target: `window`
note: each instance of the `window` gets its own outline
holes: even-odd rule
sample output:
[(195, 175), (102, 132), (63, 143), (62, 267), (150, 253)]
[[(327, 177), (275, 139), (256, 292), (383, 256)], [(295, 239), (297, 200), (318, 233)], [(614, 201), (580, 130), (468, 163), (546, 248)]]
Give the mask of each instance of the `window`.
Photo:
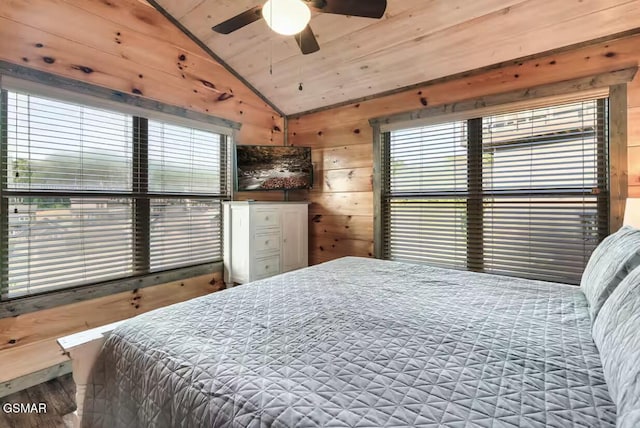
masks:
[(148, 143), (149, 185), (149, 192), (155, 195), (172, 194), (176, 196), (172, 199), (157, 197), (150, 200), (150, 266), (152, 271), (170, 268), (192, 263), (223, 259), (220, 235), (222, 226), (220, 199), (200, 198), (206, 194), (226, 195), (226, 167), (223, 159), (225, 152), (222, 148), (222, 136), (205, 131), (181, 127), (155, 121), (149, 121)]
[(382, 256), (388, 259), (422, 262), (440, 266), (577, 284), (593, 248), (608, 234), (608, 160), (607, 99), (589, 100), (431, 125), (417, 128), (397, 130), (382, 134)]
[(0, 266), (2, 298), (7, 299), (221, 260), (221, 201), (228, 198), (226, 136), (214, 132), (16, 91), (3, 90), (0, 108), (2, 176), (0, 216), (3, 257)]

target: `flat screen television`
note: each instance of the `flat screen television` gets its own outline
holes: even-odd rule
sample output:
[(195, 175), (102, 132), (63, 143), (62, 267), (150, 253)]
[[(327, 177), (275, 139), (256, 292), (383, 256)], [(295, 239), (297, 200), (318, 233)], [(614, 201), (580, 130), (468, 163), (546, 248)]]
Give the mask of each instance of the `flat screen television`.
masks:
[(236, 191), (243, 191), (310, 189), (313, 184), (313, 167), (311, 159), (311, 151), (310, 147), (237, 145), (235, 153), (236, 167)]

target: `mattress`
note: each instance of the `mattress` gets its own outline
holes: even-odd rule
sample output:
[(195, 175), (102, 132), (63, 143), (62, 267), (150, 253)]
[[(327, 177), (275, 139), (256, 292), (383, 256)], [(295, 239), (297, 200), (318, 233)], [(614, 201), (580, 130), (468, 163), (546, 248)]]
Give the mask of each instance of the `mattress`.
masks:
[(107, 341), (94, 368), (85, 403), (83, 425), (90, 427), (367, 427), (402, 426), (431, 427), (615, 427), (616, 411), (607, 389), (598, 351), (591, 337), (591, 323), (586, 300), (578, 287), (379, 260), (348, 257), (237, 287), (144, 314), (121, 324)]

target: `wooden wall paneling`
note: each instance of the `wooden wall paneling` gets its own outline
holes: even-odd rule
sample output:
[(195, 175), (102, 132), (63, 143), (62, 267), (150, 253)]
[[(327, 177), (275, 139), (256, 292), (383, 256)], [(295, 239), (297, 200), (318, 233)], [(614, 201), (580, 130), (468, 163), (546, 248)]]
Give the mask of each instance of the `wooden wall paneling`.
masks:
[(629, 108), (636, 108), (640, 107), (640, 79), (638, 75), (633, 81), (629, 83), (628, 88), (628, 102)]
[[(238, 84), (237, 79), (224, 71), (223, 67), (202, 55), (201, 50), (195, 46), (196, 51), (158, 39), (156, 35), (141, 33), (132, 28), (124, 27), (122, 23), (107, 20), (103, 17), (85, 11), (69, 3), (62, 1), (58, 2), (52, 16), (33, 13), (33, 8), (50, 10), (51, 0), (31, 0), (27, 2), (12, 0), (0, 4), (0, 16), (56, 36), (65, 37), (69, 27), (74, 27), (76, 31), (86, 34), (84, 39), (75, 41), (102, 52), (120, 56), (140, 65), (158, 70), (179, 77), (187, 72), (193, 75), (217, 74), (218, 79), (215, 83), (217, 92), (224, 93), (233, 88), (236, 96), (250, 98), (254, 96), (249, 89)], [(83, 19), (77, 18), (80, 13)]]
[(218, 89), (212, 89), (211, 82), (186, 74), (182, 78), (153, 68), (144, 67), (118, 55), (101, 52), (82, 44), (29, 27), (24, 31), (16, 31), (16, 26), (23, 27), (5, 18), (0, 18), (0, 58), (26, 66), (128, 93), (132, 93), (171, 104), (210, 114), (270, 130), (281, 123), (281, 119), (271, 111), (259, 108)]
[(387, 176), (384, 166), (383, 154), (389, 153), (389, 133), (382, 133), (379, 125), (372, 125), (373, 131), (373, 139), (372, 143), (373, 155), (373, 166), (372, 175), (373, 187), (372, 191), (373, 203), (373, 253), (376, 258), (384, 258), (383, 239), (384, 232), (383, 205), (383, 197), (387, 189), (385, 182)]
[(309, 263), (310, 265), (314, 265), (322, 263), (329, 261), (334, 260), (339, 257), (334, 256), (330, 255), (332, 254), (327, 252), (314, 251), (313, 253), (309, 255)]
[(283, 131), (284, 127), (284, 119), (278, 116), (272, 116), (272, 127), (267, 127), (253, 124), (241, 121), (242, 125), (241, 129), (236, 133), (235, 141), (237, 144), (260, 145), (283, 145), (284, 143), (285, 135)]
[[(150, 287), (143, 288), (90, 300), (57, 307), (53, 308), (0, 319), (0, 351), (18, 347), (44, 339), (69, 334), (78, 331), (104, 325), (122, 319), (129, 318), (153, 309), (218, 290), (222, 284), (220, 273), (216, 273)], [(212, 279), (217, 282), (213, 285), (209, 284)]]
[(632, 193), (637, 198), (640, 190), (640, 145), (628, 147), (628, 160), (629, 170), (628, 172), (629, 176), (628, 180), (629, 190), (630, 197)]
[[(325, 170), (336, 169), (331, 165), (343, 162), (346, 168), (373, 168), (373, 152), (371, 134), (366, 135), (368, 140), (350, 131), (354, 129), (370, 129), (368, 119), (474, 98), (584, 77), (611, 71), (637, 66), (640, 59), (640, 36), (634, 35), (615, 40), (546, 55), (511, 62), (486, 70), (444, 79), (429, 85), (422, 85), (397, 93), (344, 105), (333, 109), (295, 116), (289, 119), (288, 132), (289, 142), (294, 145), (312, 145), (314, 149), (312, 153), (316, 169), (324, 174)], [(362, 229), (342, 229), (338, 227), (323, 228), (321, 223), (314, 223), (314, 215), (310, 216), (310, 231), (312, 238), (317, 237), (325, 242), (332, 237), (364, 241), (373, 240), (373, 208), (371, 191), (344, 193), (362, 202), (354, 207), (340, 192), (326, 191), (322, 193), (310, 192), (307, 196), (312, 203), (310, 210), (321, 219), (328, 218), (336, 219), (361, 218), (360, 224), (368, 224)], [(637, 130), (637, 112), (636, 107), (640, 107), (640, 76), (636, 76), (628, 85), (629, 196), (640, 197), (640, 182), (636, 185), (634, 180), (640, 180), (640, 162), (635, 146), (640, 146), (640, 137)], [(310, 262), (315, 263), (336, 258), (340, 253), (333, 254), (325, 248), (322, 252), (315, 244), (310, 250)], [(369, 207), (369, 211), (361, 210), (363, 205)]]
[[(334, 237), (310, 235), (310, 246), (314, 254), (318, 254), (322, 258), (327, 259), (331, 259), (348, 256), (373, 257), (373, 240), (359, 240)], [(322, 253), (328, 253), (323, 257)]]
[(156, 10), (133, 0), (115, 0), (107, 3), (96, 0), (30, 0), (26, 2), (11, 0), (0, 5), (0, 58), (16, 63), (125, 92), (130, 93), (233, 120), (247, 125), (238, 136), (248, 144), (254, 136), (260, 141), (270, 139), (283, 142), (281, 133), (271, 136), (272, 129), (283, 129), (283, 119), (259, 97), (212, 59)]
[(373, 205), (371, 192), (351, 192), (329, 193), (317, 193), (309, 192), (309, 199), (310, 203), (309, 213), (314, 215), (318, 214), (325, 215), (369, 215), (372, 213)]
[(294, 137), (291, 141), (292, 145), (307, 146), (314, 148), (322, 148), (340, 146), (349, 141), (349, 145), (360, 143), (361, 144), (371, 144), (372, 132), (370, 126), (362, 127), (362, 120), (358, 119), (345, 122), (346, 121), (328, 119), (326, 122), (308, 122), (301, 119), (294, 119), (289, 121), (289, 128), (295, 129), (289, 134)]
[[(512, 91), (553, 82), (557, 82), (630, 67), (638, 64), (638, 46), (640, 36), (631, 36), (614, 41), (604, 42), (570, 51), (522, 60), (511, 61), (501, 66), (478, 72), (471, 72), (419, 86), (402, 92), (348, 104), (337, 108), (299, 116), (295, 115), (290, 122), (289, 129), (291, 133), (322, 127), (330, 127), (332, 123), (356, 125), (364, 118), (371, 118), (399, 113), (452, 102), (458, 100), (476, 98), (486, 95)], [(640, 92), (633, 92), (639, 95), (630, 98), (630, 106), (640, 102)], [(636, 79), (633, 85), (640, 86)]]
[(373, 163), (372, 152), (372, 145), (370, 141), (363, 144), (358, 144), (347, 140), (349, 144), (336, 147), (330, 147), (312, 150), (312, 158), (315, 168), (322, 171), (337, 169), (354, 168), (371, 167)]
[[(595, 96), (594, 91), (602, 93), (612, 86), (629, 82), (637, 72), (637, 66), (625, 69), (561, 82), (553, 83), (510, 92), (484, 96), (478, 99), (460, 100), (452, 103), (434, 106), (412, 111), (370, 120), (371, 126), (380, 126), (384, 128), (422, 126), (435, 120), (451, 120), (465, 118), (470, 114), (479, 115), (493, 114), (500, 111), (506, 106), (511, 109), (529, 108), (532, 104), (547, 103), (561, 103), (572, 101), (572, 97), (566, 95), (582, 92)], [(624, 120), (626, 125), (627, 112), (623, 109)], [(626, 88), (625, 91), (624, 89), (626, 103)]]
[(640, 146), (640, 107), (633, 107), (628, 109), (628, 146)]
[(314, 185), (311, 191), (320, 193), (331, 192), (369, 192), (373, 190), (372, 179), (372, 174), (371, 167), (357, 168), (335, 169), (324, 170), (321, 174), (317, 174), (314, 178)]
[(625, 203), (628, 193), (629, 179), (629, 165), (627, 131), (628, 131), (627, 112), (627, 84), (620, 84), (611, 87), (609, 96), (610, 112), (610, 145), (609, 149), (610, 167), (610, 211), (609, 226), (610, 232), (615, 232), (622, 226)]
[(55, 340), (59, 337), (135, 316), (154, 309), (204, 295), (219, 290), (222, 285), (222, 273), (211, 274), (113, 295), (45, 310), (0, 319), (0, 383), (67, 361)]
[(628, 197), (640, 198), (640, 76), (636, 75), (635, 79), (627, 85), (628, 121), (628, 166), (629, 180)]
[(319, 237), (329, 237), (327, 238), (337, 237), (343, 239), (350, 239), (368, 241), (372, 241), (373, 225), (372, 218), (368, 215), (329, 215), (315, 214), (310, 216), (310, 221), (309, 226), (310, 234)]

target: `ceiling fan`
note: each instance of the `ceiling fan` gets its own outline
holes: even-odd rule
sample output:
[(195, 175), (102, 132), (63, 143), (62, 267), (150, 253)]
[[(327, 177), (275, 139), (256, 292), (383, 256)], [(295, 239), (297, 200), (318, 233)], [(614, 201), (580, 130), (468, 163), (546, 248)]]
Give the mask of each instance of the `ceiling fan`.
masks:
[(213, 27), (212, 30), (222, 34), (228, 34), (260, 19), (264, 19), (272, 30), (282, 35), (294, 35), (295, 39), (303, 54), (310, 54), (319, 50), (319, 46), (313, 32), (308, 24), (311, 16), (311, 11), (342, 15), (355, 16), (379, 19), (383, 16), (387, 5), (387, 0), (268, 0), (262, 5), (258, 5), (223, 22)]

